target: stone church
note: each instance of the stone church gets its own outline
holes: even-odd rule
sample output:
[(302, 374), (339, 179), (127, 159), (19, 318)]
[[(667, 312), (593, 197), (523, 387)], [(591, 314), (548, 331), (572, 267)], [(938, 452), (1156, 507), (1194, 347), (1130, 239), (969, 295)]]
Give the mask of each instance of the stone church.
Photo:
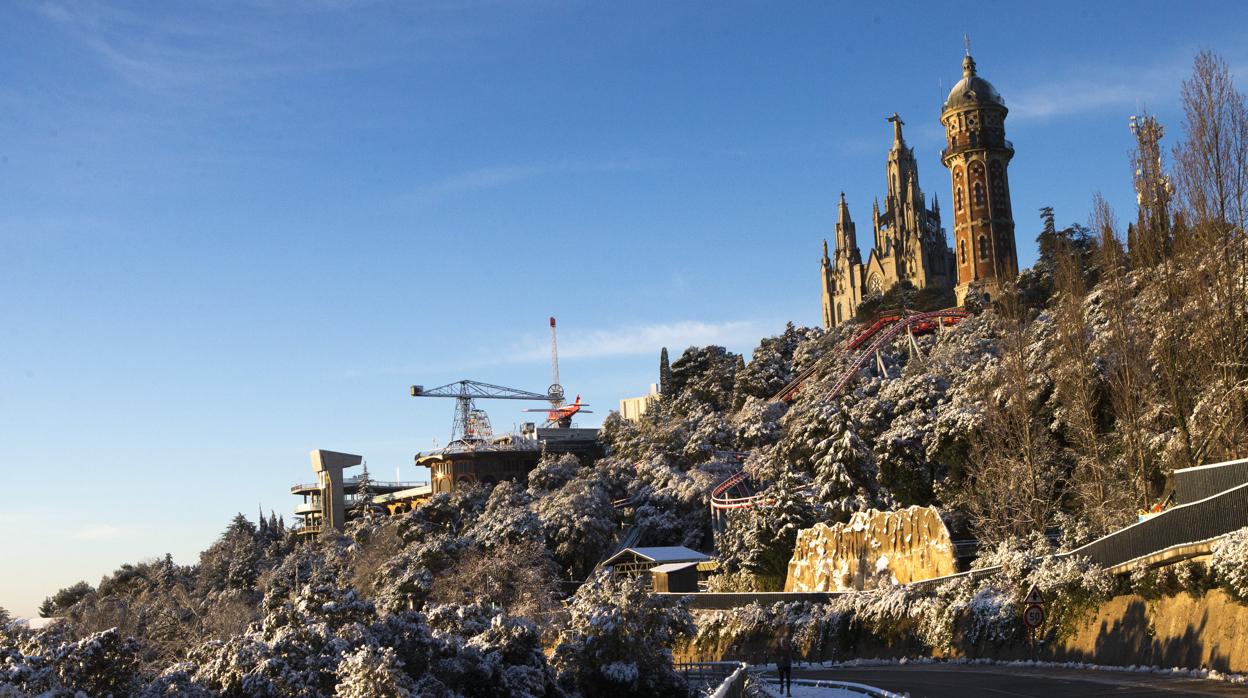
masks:
[(999, 292), (998, 279), (1011, 280), (1018, 274), (1006, 169), (1013, 154), (1012, 144), (1004, 138), (1004, 121), (1007, 110), (999, 94), (985, 79), (978, 77), (969, 50), (963, 62), (963, 79), (954, 86), (942, 109), (941, 121), (946, 130), (947, 146), (941, 153), (942, 163), (950, 170), (953, 182), (955, 248), (949, 247), (935, 196), (930, 207), (919, 185), (917, 162), (902, 133), (903, 122), (895, 112), (891, 118), (894, 138), (886, 164), (887, 190), (882, 211), (878, 199), (872, 210), (873, 248), (864, 264), (846, 199), (841, 193), (832, 255), (825, 239), (821, 267), (823, 323), (827, 329), (854, 318), (863, 299), (884, 293), (904, 279), (918, 289), (932, 287), (956, 290), (958, 304), (963, 302), (972, 283), (982, 287), (991, 296)]
[(919, 185), (918, 170), (912, 147), (907, 146), (903, 136), (903, 121), (895, 114), (889, 118), (893, 125), (894, 138), (886, 164), (887, 190), (882, 211), (878, 200), (874, 203), (872, 215), (873, 247), (864, 264), (858, 244), (856, 232), (843, 192), (840, 199), (833, 254), (829, 258), (826, 239), (822, 263), (823, 283), (823, 318), (825, 327), (829, 328), (854, 317), (861, 302), (867, 297), (883, 293), (904, 279), (920, 289), (930, 286), (953, 288), (954, 258), (942, 227), (938, 202), (934, 199), (930, 208)]

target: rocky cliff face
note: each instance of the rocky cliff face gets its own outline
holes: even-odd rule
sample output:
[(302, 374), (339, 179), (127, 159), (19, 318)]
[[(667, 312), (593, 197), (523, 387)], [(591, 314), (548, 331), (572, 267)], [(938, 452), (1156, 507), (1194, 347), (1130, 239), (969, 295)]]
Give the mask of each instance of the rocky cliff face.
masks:
[(956, 571), (950, 534), (935, 508), (913, 506), (902, 510), (885, 512), (873, 510), (854, 514), (847, 523), (830, 526), (822, 523), (799, 532), (793, 556), (789, 563), (784, 591), (840, 591), (870, 588), (882, 583), (906, 583), (951, 574)]

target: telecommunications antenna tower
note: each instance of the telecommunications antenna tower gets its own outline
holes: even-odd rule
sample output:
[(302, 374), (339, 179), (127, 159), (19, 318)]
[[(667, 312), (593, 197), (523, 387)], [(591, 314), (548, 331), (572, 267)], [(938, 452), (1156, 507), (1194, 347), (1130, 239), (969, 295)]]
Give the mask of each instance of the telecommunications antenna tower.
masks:
[(564, 405), (564, 390), (560, 382), (557, 347), (556, 322), (556, 318), (552, 315), (549, 319), (551, 338), (551, 383), (548, 389), (548, 395), (552, 408), (556, 409)]

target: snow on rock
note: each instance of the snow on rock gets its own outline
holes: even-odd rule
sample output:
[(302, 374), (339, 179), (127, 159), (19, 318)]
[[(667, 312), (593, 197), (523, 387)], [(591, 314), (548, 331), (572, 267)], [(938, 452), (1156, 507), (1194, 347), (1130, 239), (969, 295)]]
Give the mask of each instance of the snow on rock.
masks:
[(859, 590), (884, 584), (907, 583), (956, 573), (949, 533), (936, 508), (912, 506), (898, 511), (885, 512), (873, 510), (855, 513), (847, 523), (829, 526), (821, 523), (799, 532), (787, 575), (785, 590), (807, 592)]

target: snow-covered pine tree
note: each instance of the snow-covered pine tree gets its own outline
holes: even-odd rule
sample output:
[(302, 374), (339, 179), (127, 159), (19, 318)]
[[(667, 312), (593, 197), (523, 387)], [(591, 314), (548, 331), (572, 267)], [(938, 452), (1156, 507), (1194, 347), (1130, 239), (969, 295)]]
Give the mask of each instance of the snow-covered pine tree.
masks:
[(861, 509), (864, 503), (871, 501), (869, 479), (864, 475), (873, 458), (871, 451), (858, 435), (847, 413), (840, 409), (831, 409), (824, 415), (829, 429), (829, 435), (816, 446), (814, 459), (815, 479), (814, 485), (817, 498), (827, 506), (838, 519), (842, 519)]
[(403, 664), (392, 648), (365, 645), (345, 655), (336, 670), (337, 684), (334, 695), (340, 698), (405, 698), (412, 695), (416, 688), (414, 681), (402, 669)]
[(366, 517), (371, 514), (372, 500), (375, 495), (373, 490), (371, 478), (368, 469), (367, 463), (365, 462), (358, 480), (355, 496), (354, 510), (360, 517)]
[(682, 601), (674, 601), (649, 593), (648, 582), (642, 577), (613, 579), (607, 572), (598, 572), (579, 589), (568, 606), (569, 622), (560, 635), (552, 660), (558, 672), (559, 681), (571, 694), (619, 696), (667, 696), (684, 698), (689, 694), (685, 681), (674, 671), (671, 647), (678, 638), (694, 632), (692, 617)]
[(262, 505), (258, 504), (257, 531), (259, 540), (267, 543), (270, 536), (268, 522), (263, 513)]

